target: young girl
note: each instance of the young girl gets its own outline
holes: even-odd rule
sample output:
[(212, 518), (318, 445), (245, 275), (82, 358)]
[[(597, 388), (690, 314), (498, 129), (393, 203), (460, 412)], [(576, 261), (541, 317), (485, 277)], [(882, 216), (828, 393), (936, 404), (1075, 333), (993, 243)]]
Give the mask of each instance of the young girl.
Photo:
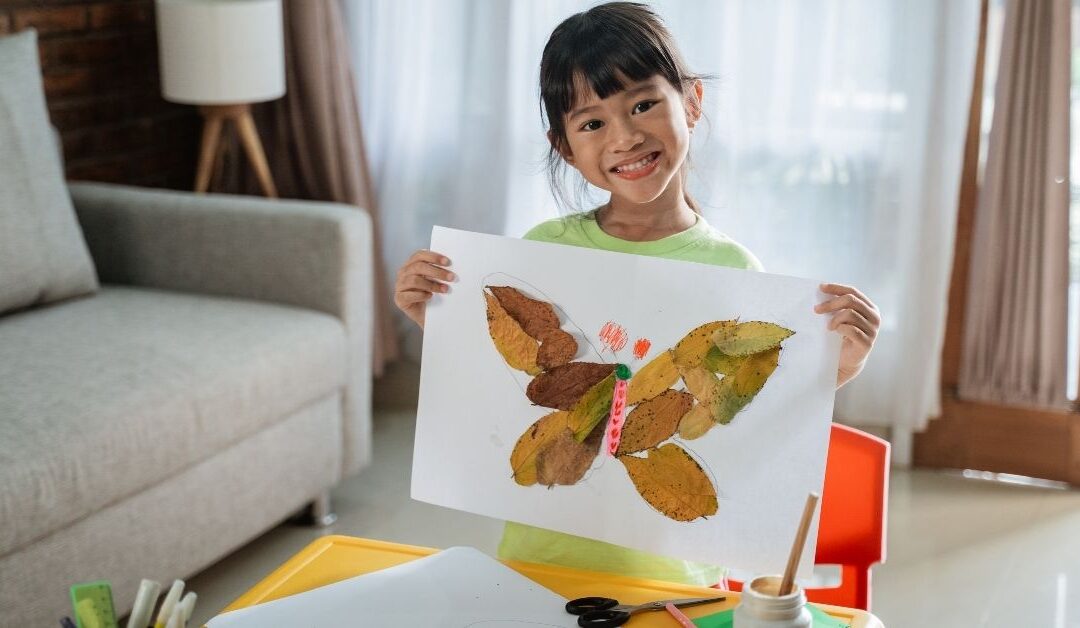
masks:
[[(700, 262), (759, 271), (762, 264), (745, 248), (708, 225), (685, 189), (689, 137), (701, 117), (702, 81), (689, 71), (664, 24), (646, 5), (615, 1), (569, 17), (554, 30), (543, 52), (540, 72), (541, 94), (549, 130), (549, 173), (554, 191), (561, 193), (559, 170), (565, 163), (576, 169), (589, 183), (610, 193), (609, 201), (596, 209), (545, 222), (528, 231), (526, 239)], [(649, 554), (606, 543), (508, 522), (498, 551), (501, 558), (553, 564), (691, 584), (714, 585), (724, 576), (719, 568)], [(814, 309), (820, 314), (831, 314), (830, 328), (843, 336), (837, 387), (859, 374), (873, 344), (881, 321), (876, 306), (856, 288), (826, 283), (820, 289), (832, 297)], [(447, 293), (456, 276), (449, 270), (450, 260), (436, 252), (420, 250), (399, 270), (395, 291), (395, 304), (423, 328), (426, 305), (434, 292)]]

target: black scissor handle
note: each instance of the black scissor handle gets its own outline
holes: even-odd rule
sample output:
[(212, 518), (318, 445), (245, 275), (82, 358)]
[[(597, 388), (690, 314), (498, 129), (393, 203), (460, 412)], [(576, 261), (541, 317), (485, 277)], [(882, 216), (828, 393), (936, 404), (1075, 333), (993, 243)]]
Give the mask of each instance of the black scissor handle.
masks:
[(566, 612), (575, 615), (583, 615), (586, 613), (597, 611), (605, 611), (618, 605), (618, 601), (614, 599), (605, 597), (582, 597), (567, 602), (565, 606)]
[(613, 628), (625, 624), (631, 617), (630, 613), (620, 610), (609, 609), (605, 610), (600, 610), (590, 611), (582, 615), (578, 619), (578, 625), (584, 628)]

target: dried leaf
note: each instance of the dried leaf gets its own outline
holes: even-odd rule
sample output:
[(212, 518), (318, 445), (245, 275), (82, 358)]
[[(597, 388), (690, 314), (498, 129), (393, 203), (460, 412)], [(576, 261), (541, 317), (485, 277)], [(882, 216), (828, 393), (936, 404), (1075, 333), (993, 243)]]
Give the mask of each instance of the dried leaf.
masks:
[(669, 389), (664, 392), (638, 405), (626, 418), (616, 455), (630, 454), (655, 447), (673, 435), (683, 416), (690, 410), (694, 403), (694, 397), (689, 393)]
[(730, 327), (722, 327), (712, 333), (711, 340), (722, 353), (732, 356), (740, 357), (758, 353), (779, 347), (781, 342), (796, 332), (774, 324), (762, 321), (750, 321)]
[(735, 326), (736, 321), (731, 320), (727, 321), (714, 321), (700, 326), (691, 331), (672, 348), (674, 364), (683, 368), (693, 368), (701, 365), (713, 343), (711, 339), (715, 333)]
[(489, 332), (497, 349), (510, 367), (534, 375), (539, 374), (541, 370), (537, 362), (538, 344), (536, 340), (526, 334), (519, 324), (503, 309), (496, 298), (485, 291), (485, 298), (487, 302), (487, 317)]
[(574, 434), (574, 438), (579, 442), (584, 441), (597, 425), (608, 417), (611, 407), (616, 378), (613, 372), (590, 388), (575, 405), (571, 411), (568, 421), (569, 427)]
[(724, 354), (715, 345), (710, 347), (701, 365), (704, 368), (715, 373), (726, 375), (734, 374), (745, 359)]
[(568, 363), (578, 351), (578, 343), (572, 335), (560, 329), (551, 329), (540, 333), (538, 337), (540, 344), (537, 361), (542, 368), (549, 369)]
[(562, 411), (556, 411), (541, 418), (530, 426), (518, 440), (510, 456), (510, 462), (515, 482), (524, 486), (529, 486), (537, 483), (537, 456), (561, 435), (567, 433), (567, 424), (569, 413)]
[(700, 403), (709, 404), (715, 397), (721, 381), (714, 373), (700, 366), (699, 367), (683, 368), (679, 369), (687, 389)]
[(627, 405), (633, 405), (650, 398), (654, 397), (675, 384), (679, 377), (679, 372), (674, 363), (671, 351), (663, 351), (643, 367), (630, 379), (627, 395)]
[(725, 377), (717, 388), (710, 405), (713, 420), (720, 424), (728, 424), (736, 414), (746, 407), (763, 387), (769, 377), (777, 367), (780, 353), (780, 347), (745, 357), (737, 371), (732, 375)]
[(504, 286), (488, 286), (499, 302), (509, 315), (517, 321), (528, 335), (535, 339), (540, 340), (540, 336), (543, 332), (560, 327), (560, 322), (554, 309), (549, 303), (529, 298), (515, 288)]
[(563, 410), (572, 410), (580, 399), (596, 384), (613, 373), (616, 365), (612, 364), (580, 362), (571, 362), (541, 373), (530, 382), (526, 390), (526, 397), (535, 404), (540, 406)]
[(690, 521), (715, 514), (718, 506), (716, 490), (711, 481), (699, 464), (681, 447), (673, 443), (669, 443), (659, 448), (649, 450), (645, 458), (629, 455), (618, 458), (625, 466), (637, 490), (648, 503), (667, 517), (679, 521)]
[(548, 487), (556, 485), (573, 485), (582, 479), (598, 455), (603, 437), (603, 430), (595, 430), (582, 442), (578, 442), (569, 429), (563, 429), (538, 455), (536, 459), (537, 482)]
[(781, 349), (777, 347), (772, 349), (749, 356), (733, 376), (734, 388), (735, 393), (739, 395), (756, 395), (763, 387), (768, 379), (778, 366)]
[(687, 440), (692, 440), (701, 437), (717, 424), (713, 419), (709, 404), (696, 403), (682, 418), (678, 426), (678, 432), (680, 437)]

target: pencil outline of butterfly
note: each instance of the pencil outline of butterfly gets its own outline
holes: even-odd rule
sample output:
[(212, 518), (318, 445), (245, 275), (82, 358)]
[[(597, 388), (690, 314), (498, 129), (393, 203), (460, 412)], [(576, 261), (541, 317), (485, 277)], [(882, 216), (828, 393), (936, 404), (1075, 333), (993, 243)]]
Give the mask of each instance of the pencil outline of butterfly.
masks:
[[(778, 366), (783, 341), (796, 333), (770, 322), (727, 320), (706, 322), (687, 333), (672, 348), (661, 351), (633, 374), (625, 364), (575, 361), (580, 344), (565, 330), (553, 303), (531, 297), (518, 287), (488, 283), (499, 272), (483, 279), (489, 335), (507, 366), (533, 377), (524, 392), (533, 404), (554, 410), (534, 421), (519, 437), (509, 458), (513, 480), (520, 485), (573, 485), (583, 479), (605, 447), (611, 445), (610, 454), (622, 463), (638, 493), (657, 512), (675, 521), (691, 521), (716, 514), (718, 506), (716, 485), (695, 457), (680, 443), (700, 438), (717, 425), (725, 425), (750, 404)], [(621, 429), (614, 430), (613, 405), (624, 407)], [(579, 327), (563, 312), (568, 323), (579, 331), (598, 358), (602, 358)], [(534, 286), (510, 277), (539, 293)], [(685, 389), (673, 388), (681, 381)], [(616, 391), (622, 389), (622, 404)]]

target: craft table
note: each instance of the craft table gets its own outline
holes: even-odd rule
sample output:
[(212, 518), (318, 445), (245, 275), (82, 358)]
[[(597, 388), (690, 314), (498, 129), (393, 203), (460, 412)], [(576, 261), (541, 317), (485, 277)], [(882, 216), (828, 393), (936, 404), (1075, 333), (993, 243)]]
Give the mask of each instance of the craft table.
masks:
[[(339, 535), (331, 535), (315, 540), (226, 607), (223, 612), (251, 606), (427, 556), (440, 550)], [(504, 561), (508, 566), (567, 599), (588, 596), (604, 596), (616, 598), (625, 603), (641, 603), (657, 599), (699, 597), (717, 595), (716, 589), (675, 584), (517, 561)], [(820, 605), (829, 614), (849, 622), (852, 628), (883, 628), (881, 621), (868, 612), (840, 607)], [(628, 625), (638, 628), (670, 628), (676, 624), (667, 613), (656, 612), (636, 615)], [(725, 602), (684, 609), (686, 615), (692, 618), (711, 614), (738, 605), (739, 593), (727, 592)]]

